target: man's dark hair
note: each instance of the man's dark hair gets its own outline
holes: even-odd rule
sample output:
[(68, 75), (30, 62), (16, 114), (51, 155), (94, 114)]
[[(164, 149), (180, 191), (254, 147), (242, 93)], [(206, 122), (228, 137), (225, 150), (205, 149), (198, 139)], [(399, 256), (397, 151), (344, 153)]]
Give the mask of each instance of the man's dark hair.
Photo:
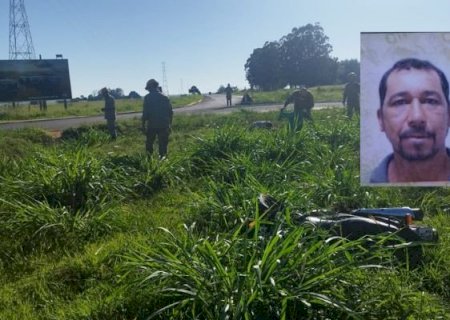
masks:
[(386, 95), (387, 87), (387, 79), (393, 71), (416, 69), (433, 70), (439, 75), (440, 80), (443, 93), (444, 93), (448, 108), (450, 107), (449, 98), (449, 84), (445, 75), (441, 70), (434, 65), (428, 61), (424, 60), (420, 60), (415, 58), (406, 58), (395, 63), (383, 76), (380, 82), (379, 86), (380, 108), (382, 107)]

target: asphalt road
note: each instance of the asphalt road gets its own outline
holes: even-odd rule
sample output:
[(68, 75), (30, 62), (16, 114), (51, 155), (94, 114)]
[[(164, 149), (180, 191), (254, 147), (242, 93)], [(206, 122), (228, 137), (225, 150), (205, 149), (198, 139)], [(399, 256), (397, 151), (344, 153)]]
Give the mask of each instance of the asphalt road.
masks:
[[(238, 106), (226, 107), (225, 95), (205, 95), (203, 101), (197, 104), (174, 109), (174, 114), (188, 114), (211, 113), (217, 113), (226, 114), (244, 109), (259, 112), (264, 112), (278, 110), (282, 107), (282, 104), (257, 105), (247, 106)], [(52, 119), (47, 119), (19, 121), (0, 122), (0, 130), (10, 130), (31, 127), (41, 128), (50, 131), (59, 131), (67, 129), (71, 127), (79, 127), (79, 126), (106, 122), (102, 114), (98, 116), (80, 117), (76, 117)], [(142, 113), (140, 112), (131, 112), (127, 113), (120, 113), (116, 116), (118, 121), (125, 119), (140, 118)], [(316, 103), (314, 108), (317, 109), (330, 107), (343, 106), (338, 102), (331, 102), (329, 103)], [(242, 96), (233, 96), (233, 103), (240, 102)]]

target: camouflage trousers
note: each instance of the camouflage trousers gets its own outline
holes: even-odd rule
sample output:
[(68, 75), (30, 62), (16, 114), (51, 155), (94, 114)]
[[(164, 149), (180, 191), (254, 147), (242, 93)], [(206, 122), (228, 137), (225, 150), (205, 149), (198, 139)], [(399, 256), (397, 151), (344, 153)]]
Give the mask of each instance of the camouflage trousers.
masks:
[(347, 103), (347, 115), (349, 118), (353, 118), (352, 117), (355, 112), (358, 116), (360, 113), (360, 108), (359, 103)]
[(117, 138), (117, 134), (115, 120), (113, 119), (107, 119), (107, 128), (110, 135), (112, 139), (116, 139)]
[(154, 153), (153, 152), (153, 145), (156, 139), (157, 136), (158, 138), (159, 155), (161, 158), (167, 155), (167, 151), (169, 139), (169, 137), (171, 130), (170, 128), (147, 128), (146, 137), (146, 151), (150, 154)]

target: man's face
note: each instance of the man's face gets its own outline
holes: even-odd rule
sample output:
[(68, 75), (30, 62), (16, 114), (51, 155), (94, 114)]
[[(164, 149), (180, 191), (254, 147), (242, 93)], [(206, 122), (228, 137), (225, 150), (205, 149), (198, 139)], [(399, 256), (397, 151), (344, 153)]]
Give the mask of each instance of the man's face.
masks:
[(378, 110), (378, 119), (381, 130), (385, 132), (394, 149), (394, 153), (399, 155), (406, 160), (417, 161), (430, 159), (441, 150), (445, 150), (445, 139), (448, 131), (449, 121), (448, 106), (443, 92), (438, 74), (433, 70), (408, 69), (410, 70), (397, 70), (392, 72), (387, 79), (387, 89), (385, 99), (382, 104), (382, 108)]

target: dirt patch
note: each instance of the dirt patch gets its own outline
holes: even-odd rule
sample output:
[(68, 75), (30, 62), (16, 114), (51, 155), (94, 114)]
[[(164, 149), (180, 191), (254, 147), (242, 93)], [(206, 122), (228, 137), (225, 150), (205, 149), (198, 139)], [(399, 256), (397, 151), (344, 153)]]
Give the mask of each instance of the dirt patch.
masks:
[(47, 131), (47, 132), (51, 137), (56, 139), (61, 138), (62, 134), (62, 131), (58, 130), (53, 130), (51, 131)]

